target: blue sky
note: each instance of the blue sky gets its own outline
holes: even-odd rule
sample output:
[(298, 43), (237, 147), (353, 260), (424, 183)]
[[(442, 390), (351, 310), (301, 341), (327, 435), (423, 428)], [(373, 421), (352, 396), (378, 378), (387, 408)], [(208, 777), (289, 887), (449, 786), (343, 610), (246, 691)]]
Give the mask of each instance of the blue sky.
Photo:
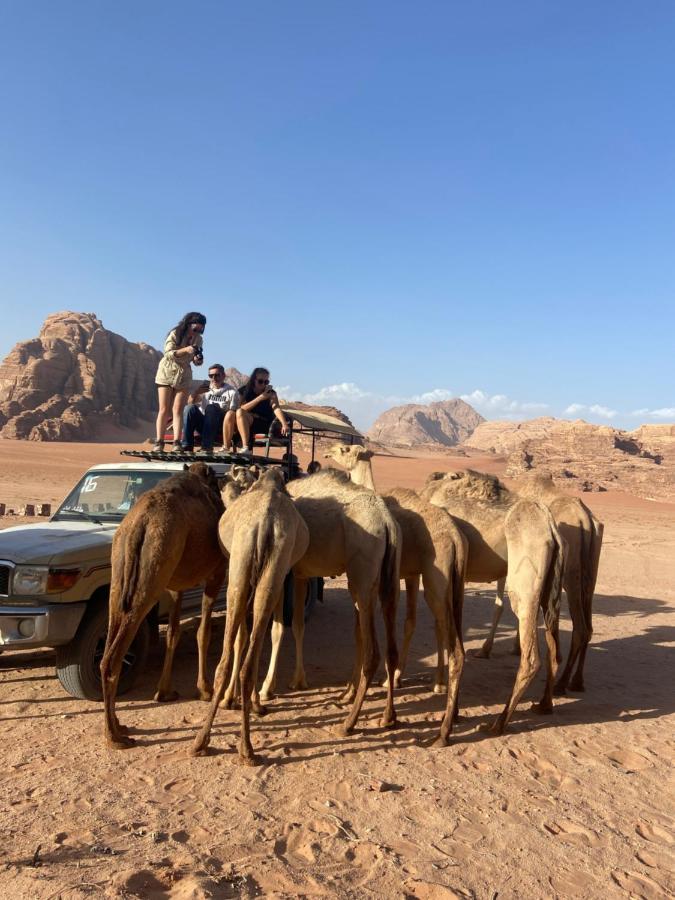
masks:
[(167, 330), (190, 308), (207, 314), (206, 357), (243, 370), (266, 364), (290, 396), (335, 403), (364, 428), (391, 403), (462, 395), (488, 418), (557, 415), (629, 427), (645, 422), (675, 421), (675, 249), (675, 9), (671, 2), (474, 2), (246, 2), (0, 2), (0, 356), (37, 333), (45, 315), (63, 309), (95, 312), (113, 331), (160, 347)]

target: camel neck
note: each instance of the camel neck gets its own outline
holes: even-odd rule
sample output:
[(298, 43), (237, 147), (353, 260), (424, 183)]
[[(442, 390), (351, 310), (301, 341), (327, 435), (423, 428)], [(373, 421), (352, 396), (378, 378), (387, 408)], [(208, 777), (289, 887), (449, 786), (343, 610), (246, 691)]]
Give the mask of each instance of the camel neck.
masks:
[(376, 490), (372, 472), (372, 468), (369, 461), (359, 460), (351, 471), (351, 478), (354, 483), (374, 491)]

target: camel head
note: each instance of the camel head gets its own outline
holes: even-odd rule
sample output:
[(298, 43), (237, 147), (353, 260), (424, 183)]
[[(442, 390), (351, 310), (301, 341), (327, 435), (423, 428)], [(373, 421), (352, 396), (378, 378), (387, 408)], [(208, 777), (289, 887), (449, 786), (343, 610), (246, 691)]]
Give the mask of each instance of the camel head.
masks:
[(233, 465), (228, 473), (231, 480), (241, 485), (244, 490), (249, 487), (259, 478), (260, 472), (260, 468), (256, 465), (247, 466), (241, 465)]
[(329, 448), (324, 454), (324, 458), (332, 459), (346, 469), (349, 470), (353, 469), (359, 461), (368, 461), (374, 455), (372, 451), (360, 445), (355, 444), (349, 445), (342, 443), (336, 443)]
[(507, 492), (507, 488), (496, 476), (470, 469), (443, 473), (433, 472), (427, 479), (427, 484), (442, 485), (443, 489), (453, 494), (474, 500), (497, 501), (502, 500)]
[(191, 474), (196, 476), (217, 494), (219, 493), (219, 485), (217, 477), (213, 469), (203, 462), (196, 462), (189, 466), (185, 465), (184, 470)]
[(271, 466), (265, 469), (264, 469), (258, 480), (258, 484), (262, 486), (276, 489), (286, 493), (286, 482), (281, 468), (275, 466)]

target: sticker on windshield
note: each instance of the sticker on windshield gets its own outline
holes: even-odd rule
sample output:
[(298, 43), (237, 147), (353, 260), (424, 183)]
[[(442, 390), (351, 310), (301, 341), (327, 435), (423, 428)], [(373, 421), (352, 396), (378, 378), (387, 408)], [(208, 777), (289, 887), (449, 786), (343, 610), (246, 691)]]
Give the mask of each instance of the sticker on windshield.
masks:
[(98, 476), (87, 476), (81, 490), (82, 493), (87, 493), (96, 491), (98, 486), (97, 481)]

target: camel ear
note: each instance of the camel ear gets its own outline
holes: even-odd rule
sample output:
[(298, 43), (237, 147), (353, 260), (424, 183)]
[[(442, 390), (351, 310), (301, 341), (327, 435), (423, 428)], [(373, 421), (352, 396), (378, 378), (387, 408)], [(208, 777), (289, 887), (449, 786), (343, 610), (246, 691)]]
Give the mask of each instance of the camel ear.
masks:
[(183, 467), (183, 471), (185, 472), (189, 471), (189, 465), (185, 463), (184, 463)]
[(357, 458), (360, 460), (370, 460), (374, 456), (374, 452), (365, 448), (359, 450)]

